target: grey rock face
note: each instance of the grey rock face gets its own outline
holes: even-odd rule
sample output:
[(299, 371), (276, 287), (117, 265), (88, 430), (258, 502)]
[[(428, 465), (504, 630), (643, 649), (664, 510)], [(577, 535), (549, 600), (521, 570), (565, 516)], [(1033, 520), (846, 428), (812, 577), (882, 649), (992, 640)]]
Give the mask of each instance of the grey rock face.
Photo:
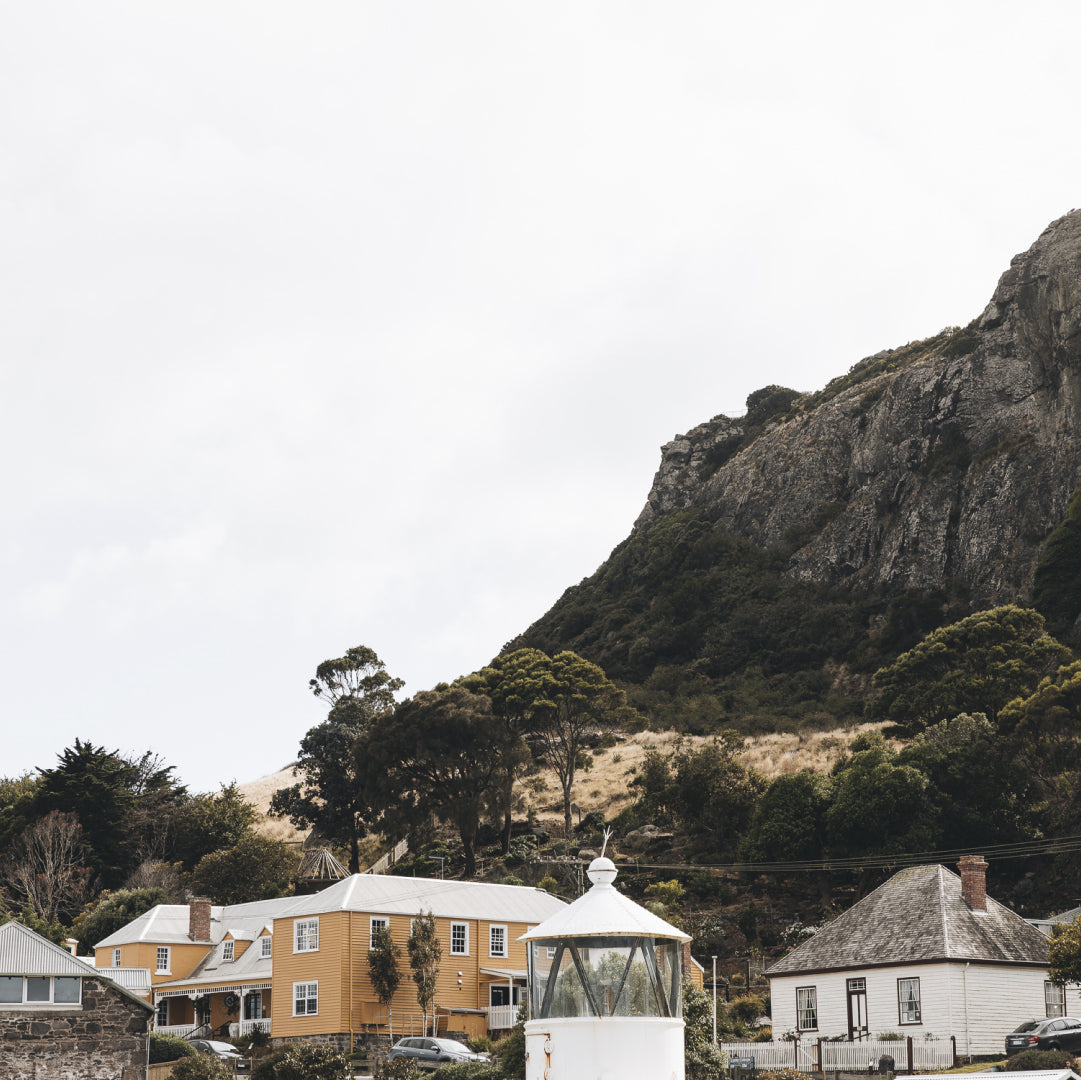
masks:
[(802, 580), (896, 590), (937, 587), (950, 580), (967, 585), (977, 605), (1026, 597), (1044, 539), (1064, 516), (1072, 493), (1081, 482), (1081, 211), (1073, 211), (1050, 225), (1027, 252), (1014, 258), (976, 325), (936, 343), (913, 359), (900, 349), (894, 371), (889, 352), (861, 361), (837, 391), (808, 396), (732, 455), (744, 433), (742, 422), (719, 416), (668, 443), (646, 505), (636, 525), (683, 508), (708, 507), (722, 525), (757, 543), (790, 551), (789, 575)]

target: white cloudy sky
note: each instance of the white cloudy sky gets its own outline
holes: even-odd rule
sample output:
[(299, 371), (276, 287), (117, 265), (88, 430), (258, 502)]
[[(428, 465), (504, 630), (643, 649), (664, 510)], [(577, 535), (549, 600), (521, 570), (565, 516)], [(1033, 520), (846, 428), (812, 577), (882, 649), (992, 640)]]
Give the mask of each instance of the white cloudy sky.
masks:
[(864, 356), (976, 316), (1011, 257), (1080, 200), (1076, 68), (1080, 15), (1075, 2), (778, 3), (410, 0), (300, 2), (9, 0), (0, 31), (0, 337), (5, 485), (0, 532), (3, 776), (50, 764), (77, 737), (128, 752), (155, 749), (198, 791), (280, 769), (322, 711), (306, 687), (317, 663), (361, 642), (375, 648), (411, 693), (480, 666), (608, 555), (642, 508), (663, 442), (720, 412), (739, 414), (748, 392), (770, 382), (814, 390)]

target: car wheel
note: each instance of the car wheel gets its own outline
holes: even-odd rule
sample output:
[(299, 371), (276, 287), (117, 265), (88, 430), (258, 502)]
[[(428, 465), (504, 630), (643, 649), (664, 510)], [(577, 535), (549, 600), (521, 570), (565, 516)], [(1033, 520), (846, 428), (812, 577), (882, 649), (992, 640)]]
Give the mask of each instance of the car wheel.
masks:
[(1055, 1042), (1051, 1042), (1053, 1043), (1049, 1043), (1047, 1049), (1051, 1051), (1056, 1051), (1060, 1049), (1059, 1043)]

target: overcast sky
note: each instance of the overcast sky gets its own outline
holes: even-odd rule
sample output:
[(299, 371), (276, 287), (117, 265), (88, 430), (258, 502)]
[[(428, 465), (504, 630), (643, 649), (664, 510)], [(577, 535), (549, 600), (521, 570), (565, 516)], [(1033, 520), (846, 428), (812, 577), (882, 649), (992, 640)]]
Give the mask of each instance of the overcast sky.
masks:
[(1076, 70), (1081, 11), (1075, 2), (777, 3), (404, 0), (290, 3), (3, 0), (0, 36), (0, 229), (3, 497), (0, 712), (5, 734), (0, 776), (48, 766), (76, 737), (132, 754), (154, 749), (200, 792), (281, 769), (325, 711), (306, 688), (318, 662), (365, 643), (415, 692), (479, 667), (606, 558), (643, 506), (664, 442), (721, 412), (739, 416), (748, 392), (771, 382), (813, 391), (868, 354), (966, 322), (982, 310), (1000, 274), (1049, 222), (1081, 202)]

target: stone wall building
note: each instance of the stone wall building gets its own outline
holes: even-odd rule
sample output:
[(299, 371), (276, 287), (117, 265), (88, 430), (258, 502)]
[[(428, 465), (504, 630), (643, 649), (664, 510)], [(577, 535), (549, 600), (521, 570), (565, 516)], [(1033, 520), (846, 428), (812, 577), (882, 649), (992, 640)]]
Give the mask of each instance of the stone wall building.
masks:
[(0, 1056), (4, 1080), (142, 1080), (147, 1076), (149, 1028), (153, 1007), (87, 964), (13, 920), (0, 927)]

